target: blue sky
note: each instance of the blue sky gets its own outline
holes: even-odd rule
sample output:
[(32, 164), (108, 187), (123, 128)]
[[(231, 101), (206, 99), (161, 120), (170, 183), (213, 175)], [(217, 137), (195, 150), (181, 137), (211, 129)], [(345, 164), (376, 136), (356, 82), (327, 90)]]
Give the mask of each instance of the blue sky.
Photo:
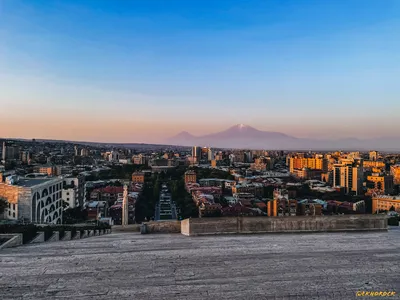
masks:
[(0, 0), (0, 123), (0, 136), (15, 137), (34, 137), (127, 142), (155, 142), (184, 130), (198, 135), (218, 131), (238, 123), (244, 123), (263, 130), (279, 131), (296, 136), (321, 138), (399, 136), (400, 88), (400, 0), (299, 1), (207, 1), (164, 1), (92, 0), (78, 1)]

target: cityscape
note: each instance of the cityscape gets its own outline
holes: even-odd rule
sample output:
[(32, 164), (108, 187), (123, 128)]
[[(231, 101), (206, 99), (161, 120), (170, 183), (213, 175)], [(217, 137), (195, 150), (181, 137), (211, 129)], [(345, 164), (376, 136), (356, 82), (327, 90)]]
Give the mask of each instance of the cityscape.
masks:
[(201, 146), (186, 147), (182, 146), (142, 145), (138, 148), (131, 146), (111, 146), (103, 144), (78, 144), (65, 141), (55, 142), (31, 140), (2, 140), (0, 179), (0, 196), (3, 202), (3, 220), (18, 223), (61, 224), (76, 221), (102, 221), (112, 225), (122, 225), (123, 191), (125, 184), (128, 188), (129, 214), (129, 225), (145, 221), (180, 220), (187, 218), (205, 218), (229, 216), (263, 216), (268, 217), (310, 215), (371, 214), (385, 213), (396, 217), (400, 211), (400, 154), (373, 150), (366, 152), (353, 151), (307, 152), (264, 150), (219, 149)]
[(0, 0), (0, 217), (0, 300), (69, 299), (124, 300), (139, 299), (246, 299), (356, 299), (361, 297), (400, 298), (400, 108), (398, 79), (400, 75), (400, 0), (354, 0), (319, 1), (311, 0), (201, 0), (145, 0), (97, 0), (79, 1)]

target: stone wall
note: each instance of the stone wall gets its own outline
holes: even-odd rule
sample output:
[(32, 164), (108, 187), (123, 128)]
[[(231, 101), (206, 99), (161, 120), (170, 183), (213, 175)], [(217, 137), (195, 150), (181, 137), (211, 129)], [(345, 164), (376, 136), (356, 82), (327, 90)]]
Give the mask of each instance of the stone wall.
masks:
[(181, 231), (181, 222), (179, 221), (154, 221), (152, 222), (148, 222), (146, 223), (147, 227), (147, 233), (180, 233)]
[(296, 232), (325, 232), (348, 231), (362, 231), (387, 230), (387, 216), (383, 215), (342, 215), (340, 216), (325, 216), (307, 217), (303, 216), (293, 217), (237, 217), (215, 218), (189, 219), (183, 220), (181, 224), (181, 233), (188, 236), (197, 235), (232, 234), (239, 233), (273, 233)]

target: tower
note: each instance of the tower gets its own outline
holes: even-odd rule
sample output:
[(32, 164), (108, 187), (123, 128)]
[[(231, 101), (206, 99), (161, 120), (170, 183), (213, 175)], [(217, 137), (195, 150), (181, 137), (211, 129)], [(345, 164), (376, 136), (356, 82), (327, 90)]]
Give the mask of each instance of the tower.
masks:
[(197, 146), (193, 146), (195, 147), (192, 147), (192, 156), (195, 162), (198, 162), (200, 160), (201, 156), (201, 149), (202, 151), (201, 147)]
[(128, 225), (128, 187), (125, 183), (123, 193), (122, 217), (122, 224), (123, 226)]
[(6, 143), (4, 140), (2, 148), (2, 160), (4, 164), (6, 160)]

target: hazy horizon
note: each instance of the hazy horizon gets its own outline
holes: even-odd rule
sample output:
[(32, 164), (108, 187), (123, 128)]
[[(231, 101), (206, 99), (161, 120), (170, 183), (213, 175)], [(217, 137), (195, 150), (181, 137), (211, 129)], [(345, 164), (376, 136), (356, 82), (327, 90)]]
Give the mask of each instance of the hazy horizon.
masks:
[(234, 0), (208, 1), (86, 1), (50, 2), (34, 0), (6, 0), (0, 2), (0, 88), (0, 137), (127, 143), (159, 143), (183, 131), (199, 136), (222, 131), (240, 122), (263, 131), (274, 131), (301, 138), (325, 139), (399, 137), (400, 86), (397, 82), (400, 72), (400, 41), (397, 37), (400, 29), (400, 2), (395, 0), (381, 1), (289, 1)]

